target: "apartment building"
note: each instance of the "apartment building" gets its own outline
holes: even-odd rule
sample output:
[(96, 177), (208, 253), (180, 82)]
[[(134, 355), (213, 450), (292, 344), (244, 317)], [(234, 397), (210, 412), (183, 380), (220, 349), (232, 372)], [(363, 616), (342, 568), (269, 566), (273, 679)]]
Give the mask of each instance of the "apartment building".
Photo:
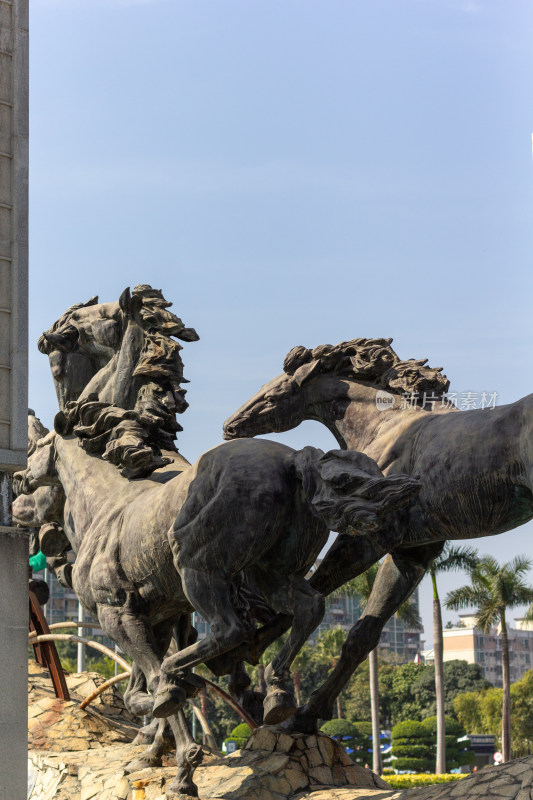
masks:
[[(456, 627), (443, 630), (443, 649), (444, 661), (459, 659), (478, 664), (484, 677), (496, 687), (502, 687), (501, 644), (500, 628), (493, 628), (486, 634), (476, 627), (476, 615), (464, 614), (459, 616), (460, 622)], [(508, 633), (510, 657), (510, 678), (513, 683), (521, 679), (525, 673), (532, 668), (533, 646), (533, 624), (522, 619), (516, 619), (514, 628), (508, 626)]]
[[(384, 627), (378, 649), (379, 654), (387, 660), (403, 663), (412, 662), (421, 653), (424, 643), (421, 638), (423, 632), (412, 629), (393, 616)], [(357, 621), (362, 611), (359, 598), (355, 596), (341, 595), (342, 596), (327, 599), (324, 619), (311, 638), (314, 642), (322, 632), (328, 629), (340, 627), (347, 632)], [(417, 611), (419, 607), (418, 590), (412, 596)]]

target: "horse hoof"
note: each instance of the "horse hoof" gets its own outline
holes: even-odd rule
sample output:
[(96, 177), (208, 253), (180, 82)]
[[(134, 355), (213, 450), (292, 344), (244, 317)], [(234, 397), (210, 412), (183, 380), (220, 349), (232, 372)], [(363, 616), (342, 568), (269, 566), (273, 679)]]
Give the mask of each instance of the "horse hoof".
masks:
[(158, 767), (162, 766), (162, 759), (160, 756), (146, 755), (134, 759), (125, 766), (125, 773), (128, 774), (132, 773), (151, 767)]
[(170, 686), (158, 691), (155, 696), (155, 700), (152, 712), (154, 717), (159, 718), (163, 718), (168, 717), (178, 712), (184, 705), (186, 701), (186, 694), (184, 690), (176, 686)]
[(181, 780), (176, 780), (165, 786), (165, 800), (190, 800), (198, 797), (198, 788), (191, 780), (185, 783)]
[(290, 733), (295, 733), (316, 734), (318, 730), (318, 718), (307, 710), (305, 706), (297, 710), (292, 720), (288, 723), (287, 730)]
[(292, 694), (281, 689), (275, 689), (268, 693), (263, 703), (264, 711), (264, 717), (263, 722), (267, 725), (276, 725), (293, 716), (297, 709), (296, 703)]

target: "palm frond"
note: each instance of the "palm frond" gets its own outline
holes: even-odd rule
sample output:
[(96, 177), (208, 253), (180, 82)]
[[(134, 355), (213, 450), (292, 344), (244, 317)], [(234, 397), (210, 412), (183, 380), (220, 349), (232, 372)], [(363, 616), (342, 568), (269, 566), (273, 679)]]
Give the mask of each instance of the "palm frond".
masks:
[(445, 599), (445, 604), (448, 609), (457, 611), (466, 608), (477, 608), (486, 598), (485, 594), (477, 588), (473, 586), (463, 586), (448, 593)]
[(448, 542), (441, 555), (433, 564), (433, 571), (436, 573), (462, 570), (470, 572), (476, 567), (479, 561), (479, 556), (476, 548), (469, 546), (452, 546)]
[(412, 630), (421, 631), (424, 629), (420, 615), (414, 602), (410, 598), (402, 604), (396, 613), (397, 618), (407, 627)]

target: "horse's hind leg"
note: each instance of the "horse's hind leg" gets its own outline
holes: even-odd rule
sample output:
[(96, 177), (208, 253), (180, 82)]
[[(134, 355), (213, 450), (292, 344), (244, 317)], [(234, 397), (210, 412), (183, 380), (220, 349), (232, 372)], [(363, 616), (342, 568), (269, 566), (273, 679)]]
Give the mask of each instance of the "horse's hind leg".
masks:
[(290, 635), (278, 654), (268, 666), (265, 672), (265, 677), (268, 687), (268, 692), (264, 702), (264, 724), (278, 724), (294, 714), (296, 706), (290, 686), (290, 665), (308, 638), (323, 619), (325, 608), (324, 596), (312, 588), (304, 578), (292, 576), (287, 582), (273, 590), (271, 579), (269, 589), (265, 580), (261, 585), (266, 598), (275, 610), (293, 614), (293, 620)]

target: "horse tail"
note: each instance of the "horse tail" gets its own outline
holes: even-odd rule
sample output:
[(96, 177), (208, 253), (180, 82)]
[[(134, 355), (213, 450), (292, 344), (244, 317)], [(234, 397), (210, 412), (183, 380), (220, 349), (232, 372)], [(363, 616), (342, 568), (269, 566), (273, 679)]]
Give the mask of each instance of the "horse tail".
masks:
[(307, 447), (295, 453), (294, 460), (295, 469), (314, 514), (323, 520), (330, 530), (355, 535), (365, 535), (380, 528), (388, 515), (407, 505), (420, 488), (419, 479), (400, 474), (385, 477), (373, 459), (358, 451), (332, 450), (327, 452), (311, 447)]

